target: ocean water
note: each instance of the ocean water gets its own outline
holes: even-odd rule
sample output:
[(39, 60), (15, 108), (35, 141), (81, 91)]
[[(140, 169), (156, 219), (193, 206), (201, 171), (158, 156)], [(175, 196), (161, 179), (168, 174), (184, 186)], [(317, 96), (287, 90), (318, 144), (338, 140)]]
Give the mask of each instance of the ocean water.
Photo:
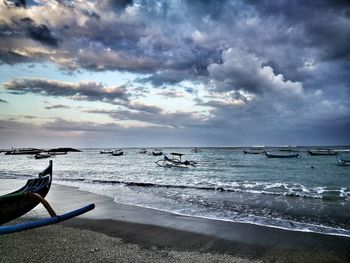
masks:
[[(243, 148), (201, 148), (201, 152), (193, 153), (190, 148), (162, 148), (164, 153), (177, 152), (184, 153), (183, 160), (195, 160), (199, 166), (187, 169), (158, 167), (155, 163), (160, 157), (138, 153), (139, 149), (124, 149), (126, 154), (122, 156), (113, 156), (99, 153), (100, 149), (82, 149), (83, 152), (57, 156), (53, 158), (54, 164), (53, 177), (54, 183), (78, 187), (83, 190), (112, 197), (115, 202), (156, 209), (178, 214), (237, 222), (244, 222), (291, 230), (350, 236), (350, 166), (338, 166), (336, 156), (312, 156), (307, 153), (307, 148), (295, 148), (302, 157), (287, 159), (270, 159), (263, 155), (255, 155), (243, 154)], [(0, 154), (0, 178), (12, 178), (27, 179), (34, 176), (48, 165), (48, 159), (36, 160), (24, 155), (13, 156)], [(346, 159), (350, 159), (350, 147), (338, 147), (339, 155)], [(277, 148), (268, 148), (267, 151), (282, 154)]]

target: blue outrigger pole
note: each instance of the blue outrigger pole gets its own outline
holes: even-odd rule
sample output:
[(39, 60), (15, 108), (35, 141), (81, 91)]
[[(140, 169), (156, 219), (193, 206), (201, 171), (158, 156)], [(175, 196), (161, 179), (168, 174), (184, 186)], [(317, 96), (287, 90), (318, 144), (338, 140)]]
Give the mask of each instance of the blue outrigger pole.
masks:
[(38, 178), (28, 180), (25, 186), (14, 192), (0, 197), (0, 225), (7, 223), (25, 214), (34, 208), (40, 203), (46, 208), (51, 217), (25, 223), (21, 223), (16, 225), (4, 226), (0, 226), (0, 235), (23, 231), (40, 227), (61, 222), (85, 213), (94, 209), (95, 205), (93, 203), (86, 206), (61, 215), (57, 215), (48, 202), (44, 199), (50, 188), (52, 179), (52, 161), (51, 159), (49, 165), (44, 171), (39, 174)]

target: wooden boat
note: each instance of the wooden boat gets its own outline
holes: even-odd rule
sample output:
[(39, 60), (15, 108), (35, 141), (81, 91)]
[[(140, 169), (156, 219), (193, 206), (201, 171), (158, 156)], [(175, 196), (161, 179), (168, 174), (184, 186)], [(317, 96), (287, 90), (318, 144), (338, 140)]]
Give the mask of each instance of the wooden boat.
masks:
[(52, 155), (65, 155), (68, 153), (66, 152), (48, 152)]
[(350, 166), (350, 160), (346, 160), (341, 158), (342, 157), (337, 156), (337, 162), (339, 166)]
[(103, 150), (99, 152), (101, 153), (99, 154), (111, 154), (114, 152), (112, 151), (107, 150)]
[(251, 149), (249, 150), (244, 150), (243, 153), (246, 154), (262, 154), (266, 152), (262, 149)]
[(169, 168), (184, 168), (195, 167), (197, 164), (197, 162), (193, 161), (187, 161), (189, 160), (183, 161), (182, 162), (181, 157), (185, 154), (177, 153), (171, 153), (172, 157), (173, 158), (169, 158), (165, 154), (163, 159), (156, 162), (155, 163), (159, 166)]
[(8, 151), (5, 152), (5, 155), (34, 155), (43, 152), (43, 150), (42, 149), (30, 148), (20, 148), (16, 149), (12, 149)]
[(141, 150), (137, 153), (143, 154), (146, 154), (147, 152), (148, 151), (144, 148), (140, 149)]
[(46, 196), (50, 188), (52, 180), (52, 161), (50, 161), (49, 166), (43, 171), (39, 174), (38, 178), (28, 180), (25, 186), (16, 191), (0, 197), (0, 224), (3, 224), (23, 215), (30, 211), (40, 203), (40, 200), (33, 198), (27, 198), (27, 196), (38, 195), (43, 198)]
[(60, 222), (82, 214), (94, 209), (94, 203), (81, 208), (61, 215), (57, 215), (50, 205), (44, 198), (47, 194), (50, 188), (52, 180), (52, 161), (50, 161), (49, 166), (39, 174), (38, 178), (28, 180), (25, 186), (16, 191), (0, 197), (0, 225), (7, 223), (25, 214), (34, 208), (40, 203), (44, 206), (49, 213), (51, 217), (30, 222), (7, 226), (0, 226), (0, 234), (7, 234), (22, 231), (39, 227)]
[(308, 152), (310, 155), (315, 156), (322, 156), (337, 155), (337, 152), (333, 150), (329, 149), (324, 149), (310, 150), (309, 148)]
[(113, 156), (121, 156), (125, 153), (120, 149), (116, 150), (115, 150), (110, 154)]
[(57, 148), (49, 149), (48, 152), (51, 153), (60, 153), (75, 152), (80, 152), (82, 151), (74, 148), (65, 147), (63, 148)]
[(42, 159), (51, 157), (52, 155), (48, 153), (39, 153), (33, 156), (35, 157), (33, 158), (38, 159)]
[(269, 158), (297, 158), (302, 156), (298, 154), (291, 154), (285, 155), (273, 154), (265, 152), (265, 155)]
[(152, 151), (152, 155), (155, 156), (159, 156), (163, 155), (163, 152), (161, 151)]
[(192, 149), (191, 152), (196, 153), (201, 152), (201, 149), (197, 147), (196, 147)]

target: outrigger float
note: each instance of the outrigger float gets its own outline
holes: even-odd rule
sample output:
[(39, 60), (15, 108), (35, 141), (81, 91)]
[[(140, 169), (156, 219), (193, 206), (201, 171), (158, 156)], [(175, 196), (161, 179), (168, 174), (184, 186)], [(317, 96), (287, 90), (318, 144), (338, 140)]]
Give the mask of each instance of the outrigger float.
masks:
[(12, 225), (0, 226), (0, 235), (23, 231), (40, 227), (61, 222), (80, 215), (94, 209), (95, 205), (91, 204), (73, 211), (64, 214), (58, 215), (55, 212), (45, 199), (45, 197), (49, 191), (52, 180), (52, 161), (51, 159), (49, 165), (44, 171), (39, 174), (38, 178), (28, 180), (25, 186), (14, 192), (1, 196), (0, 197), (0, 225), (7, 223), (17, 218), (22, 216), (30, 211), (40, 203), (45, 207), (51, 217), (29, 222)]
[(173, 153), (175, 152), (171, 153), (172, 158), (170, 158), (165, 155), (164, 154), (164, 158), (155, 162), (158, 166), (162, 167), (171, 168), (184, 168), (195, 167), (197, 164), (197, 162), (193, 161), (187, 161), (189, 160), (182, 161), (181, 159), (184, 154), (180, 153)]

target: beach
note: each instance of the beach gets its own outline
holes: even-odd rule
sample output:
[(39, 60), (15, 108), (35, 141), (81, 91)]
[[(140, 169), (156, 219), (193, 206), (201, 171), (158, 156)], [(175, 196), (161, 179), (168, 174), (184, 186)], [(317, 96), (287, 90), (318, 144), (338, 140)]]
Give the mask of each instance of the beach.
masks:
[[(350, 262), (350, 238), (339, 236), (286, 230), (244, 223), (237, 223), (178, 215), (157, 210), (144, 208), (117, 203), (111, 198), (82, 191), (73, 187), (57, 185), (52, 185), (47, 199), (58, 214), (83, 206), (89, 203), (95, 203), (96, 209), (80, 217), (56, 225), (0, 237), (0, 262), (35, 262), (43, 260), (50, 262), (64, 261), (69, 262), (249, 262), (253, 261), (272, 262)], [(24, 180), (5, 179), (0, 181), (0, 194), (13, 190), (23, 184)], [(19, 220), (29, 220), (46, 216), (46, 210), (39, 206)]]

